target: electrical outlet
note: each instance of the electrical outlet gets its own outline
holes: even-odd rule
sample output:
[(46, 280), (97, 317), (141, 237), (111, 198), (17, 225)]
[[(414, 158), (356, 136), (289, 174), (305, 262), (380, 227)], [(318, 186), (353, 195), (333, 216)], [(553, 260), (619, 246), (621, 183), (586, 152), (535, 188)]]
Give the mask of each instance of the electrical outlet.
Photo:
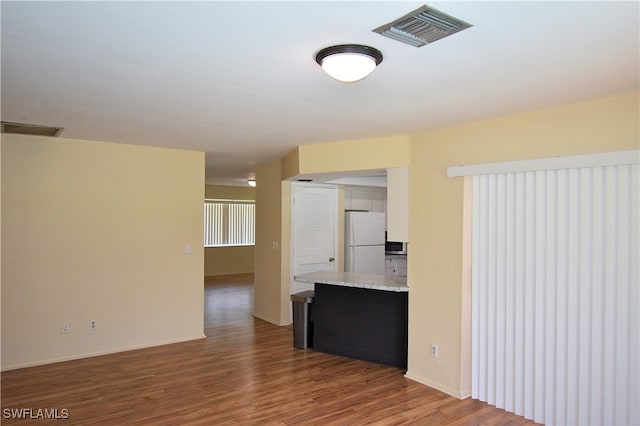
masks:
[(89, 327), (90, 325), (90, 329), (95, 331), (97, 328), (97, 321), (95, 319), (91, 319), (90, 322)]
[(69, 323), (62, 323), (61, 328), (61, 334), (68, 334), (69, 332), (70, 327)]
[(430, 353), (431, 357), (437, 358), (438, 356), (438, 349), (439, 349), (437, 344), (431, 344), (430, 349)]

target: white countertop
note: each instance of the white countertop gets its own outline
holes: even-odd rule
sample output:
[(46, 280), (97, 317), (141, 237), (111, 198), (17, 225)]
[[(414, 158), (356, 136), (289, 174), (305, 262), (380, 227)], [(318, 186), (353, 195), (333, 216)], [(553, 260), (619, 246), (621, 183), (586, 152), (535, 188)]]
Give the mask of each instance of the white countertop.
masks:
[(318, 271), (297, 275), (293, 278), (297, 281), (302, 282), (328, 284), (340, 286), (352, 287), (395, 292), (408, 292), (407, 278), (399, 276), (391, 276), (346, 272)]

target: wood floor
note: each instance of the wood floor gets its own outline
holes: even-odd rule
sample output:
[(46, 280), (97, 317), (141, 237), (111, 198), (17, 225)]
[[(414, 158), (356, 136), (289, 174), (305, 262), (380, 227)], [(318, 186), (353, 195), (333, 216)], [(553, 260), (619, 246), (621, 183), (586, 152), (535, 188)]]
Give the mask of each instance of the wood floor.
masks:
[[(252, 275), (242, 275), (212, 280), (205, 284), (206, 339), (67, 362), (3, 372), (1, 378), (2, 424), (129, 425), (214, 425), (229, 424), (252, 425), (400, 425), (528, 425), (533, 423), (480, 402), (469, 399), (461, 401), (405, 378), (402, 370), (292, 347), (292, 331), (290, 327), (278, 327), (252, 317)], [(8, 419), (8, 409), (32, 409), (31, 415), (36, 416), (39, 409), (57, 409), (58, 417), (69, 416), (66, 420), (24, 420)]]

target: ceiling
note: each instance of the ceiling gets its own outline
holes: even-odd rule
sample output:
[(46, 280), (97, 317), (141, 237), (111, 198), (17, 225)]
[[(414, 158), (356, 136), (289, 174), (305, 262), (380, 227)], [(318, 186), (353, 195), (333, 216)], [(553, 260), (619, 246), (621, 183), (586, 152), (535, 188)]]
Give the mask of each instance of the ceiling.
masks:
[[(430, 6), (470, 23), (473, 27), (418, 49), (376, 34), (372, 30), (426, 4), (418, 1), (294, 2), (256, 1), (200, 2), (1, 2), (2, 58), (2, 120), (64, 127), (61, 137), (206, 151), (207, 183), (240, 184), (253, 175), (255, 164), (280, 158), (298, 145), (407, 133), (637, 90), (639, 86), (639, 2), (482, 2), (428, 2)], [(326, 76), (314, 60), (315, 53), (323, 47), (346, 43), (368, 44), (382, 51), (385, 59), (369, 78), (353, 84), (339, 83)]]

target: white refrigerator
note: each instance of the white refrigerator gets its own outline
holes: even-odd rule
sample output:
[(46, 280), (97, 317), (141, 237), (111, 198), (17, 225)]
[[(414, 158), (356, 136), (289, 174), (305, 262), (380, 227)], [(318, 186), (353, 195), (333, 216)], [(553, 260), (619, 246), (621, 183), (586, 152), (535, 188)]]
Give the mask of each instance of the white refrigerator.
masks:
[(345, 260), (344, 264), (345, 272), (353, 272), (384, 275), (385, 271), (385, 214), (376, 212), (365, 212), (347, 211), (345, 219)]

